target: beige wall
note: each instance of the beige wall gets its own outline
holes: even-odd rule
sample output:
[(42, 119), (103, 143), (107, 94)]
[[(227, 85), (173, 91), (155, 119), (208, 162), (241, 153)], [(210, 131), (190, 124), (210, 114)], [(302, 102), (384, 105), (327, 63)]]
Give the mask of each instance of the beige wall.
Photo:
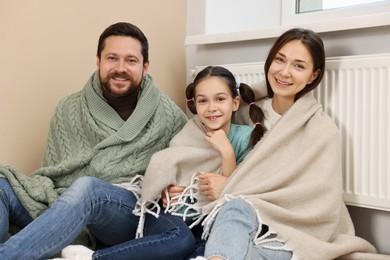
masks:
[(0, 3), (0, 123), (0, 163), (11, 165), (28, 174), (39, 167), (44, 149), (49, 123), (53, 110), (59, 99), (68, 94), (80, 90), (95, 68), (97, 40), (100, 34), (108, 25), (120, 21), (132, 22), (141, 28), (148, 38), (150, 45), (150, 72), (159, 87), (184, 109), (185, 61), (185, 51), (184, 42), (186, 23), (186, 0), (147, 0), (143, 1), (135, 0), (49, 0), (25, 1), (3, 0)]

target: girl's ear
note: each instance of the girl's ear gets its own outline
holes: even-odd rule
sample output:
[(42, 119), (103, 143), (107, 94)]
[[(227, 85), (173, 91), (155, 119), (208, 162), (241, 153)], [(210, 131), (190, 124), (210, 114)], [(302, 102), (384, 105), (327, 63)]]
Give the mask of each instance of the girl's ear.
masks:
[(238, 96), (233, 99), (232, 109), (233, 107), (232, 111), (234, 111), (234, 112), (238, 110), (240, 102), (240, 97)]

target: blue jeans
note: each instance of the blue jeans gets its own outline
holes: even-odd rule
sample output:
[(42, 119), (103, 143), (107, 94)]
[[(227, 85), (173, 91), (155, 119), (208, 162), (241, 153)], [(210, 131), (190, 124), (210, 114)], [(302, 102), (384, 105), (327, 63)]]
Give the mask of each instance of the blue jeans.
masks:
[(230, 260), (257, 259), (255, 260), (267, 259), (290, 260), (292, 257), (292, 253), (284, 250), (275, 250), (262, 247), (265, 245), (275, 247), (282, 247), (284, 244), (280, 242), (267, 242), (260, 245), (255, 245), (253, 242), (257, 233), (259, 224), (257, 218), (256, 213), (252, 207), (243, 199), (234, 199), (226, 203), (216, 217), (206, 244), (205, 253), (206, 258), (217, 256)]
[(7, 179), (3, 178), (0, 178), (0, 243), (5, 242), (8, 236), (9, 226), (10, 222), (11, 223), (20, 229), (26, 226), (33, 220), (21, 203), (17, 197), (14, 191), (11, 187)]
[(205, 247), (206, 241), (201, 238), (203, 231), (203, 227), (201, 224), (197, 224), (199, 225), (194, 226), (191, 230), (194, 236), (196, 242), (196, 246), (194, 251), (190, 254), (192, 255), (187, 256), (186, 260), (193, 259), (191, 258), (195, 258), (198, 256), (204, 256)]
[(92, 259), (121, 260), (126, 260), (130, 259), (139, 260), (165, 260), (181, 260), (186, 258), (195, 248), (195, 239), (190, 230), (181, 217), (166, 214), (161, 212), (158, 219), (151, 215), (147, 215), (145, 221), (145, 236), (134, 240), (130, 240), (121, 244), (96, 251), (93, 254)]
[(93, 177), (82, 177), (67, 189), (52, 206), (33, 221), (12, 190), (7, 180), (0, 178), (0, 224), (1, 238), (5, 237), (8, 227), (9, 220), (23, 229), (0, 246), (0, 259), (46, 259), (54, 256), (78, 237), (83, 230), (87, 227), (92, 235), (103, 245), (115, 247), (95, 251), (92, 259), (123, 259), (127, 258), (138, 259), (180, 259), (191, 253), (195, 246), (195, 241), (191, 232), (186, 225), (180, 218), (165, 214), (158, 218), (149, 215), (145, 220), (145, 236), (140, 239), (134, 239), (139, 218), (132, 213), (136, 200), (135, 196), (128, 191)]

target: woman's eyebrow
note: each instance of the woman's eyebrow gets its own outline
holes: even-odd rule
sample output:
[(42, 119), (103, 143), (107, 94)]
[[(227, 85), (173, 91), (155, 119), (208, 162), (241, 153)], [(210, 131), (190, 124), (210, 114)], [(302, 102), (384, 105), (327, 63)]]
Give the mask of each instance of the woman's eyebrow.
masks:
[[(295, 59), (294, 61), (298, 62), (302, 62), (303, 63), (308, 64), (305, 60)], [(287, 59), (287, 56), (284, 54), (280, 52), (279, 52), (276, 54), (282, 56), (282, 57)]]

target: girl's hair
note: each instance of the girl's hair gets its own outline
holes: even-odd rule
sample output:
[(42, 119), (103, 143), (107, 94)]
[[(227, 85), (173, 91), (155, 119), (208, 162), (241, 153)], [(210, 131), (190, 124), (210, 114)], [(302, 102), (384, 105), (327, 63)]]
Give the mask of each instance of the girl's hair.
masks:
[[(311, 83), (306, 85), (304, 89), (297, 93), (295, 100), (296, 100), (317, 87), (321, 81), (324, 74), (325, 68), (325, 54), (323, 42), (319, 35), (311, 30), (300, 28), (294, 28), (287, 31), (280, 36), (276, 41), (272, 47), (269, 53), (264, 66), (265, 74), (267, 77), (269, 69), (279, 50), (286, 44), (293, 40), (300, 40), (304, 46), (308, 49), (313, 60), (313, 72), (318, 71), (318, 75), (315, 80)], [(266, 80), (268, 95), (268, 97), (273, 97), (273, 92), (268, 79), (266, 76)]]
[(251, 87), (244, 83), (237, 83), (233, 74), (227, 69), (223, 67), (217, 66), (208, 66), (198, 73), (194, 80), (194, 82), (189, 84), (186, 89), (187, 105), (189, 109), (193, 114), (197, 114), (195, 103), (195, 94), (196, 86), (202, 81), (207, 78), (212, 77), (217, 77), (225, 81), (232, 95), (233, 99), (239, 95), (239, 91), (241, 97), (249, 106), (249, 114), (252, 121), (255, 125), (254, 129), (251, 135), (249, 143), (248, 148), (253, 148), (258, 141), (262, 138), (266, 130), (264, 126), (264, 114), (261, 108), (255, 104), (255, 95)]

